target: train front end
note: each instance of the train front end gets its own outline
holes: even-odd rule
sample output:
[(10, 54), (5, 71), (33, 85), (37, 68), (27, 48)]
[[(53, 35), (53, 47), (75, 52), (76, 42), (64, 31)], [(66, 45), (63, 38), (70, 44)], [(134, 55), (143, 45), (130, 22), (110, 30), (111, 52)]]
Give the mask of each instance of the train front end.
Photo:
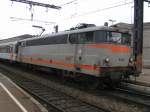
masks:
[[(134, 72), (134, 59), (131, 46), (131, 36), (130, 34), (126, 32), (116, 31), (109, 31), (105, 30), (107, 31), (98, 31), (97, 32), (95, 36), (95, 44), (92, 44), (88, 46), (89, 48), (93, 49), (96, 54), (98, 58), (97, 59), (97, 64), (99, 67), (98, 71), (100, 77), (107, 77), (113, 80), (117, 79), (116, 80), (128, 77), (132, 74), (133, 76)], [(98, 37), (103, 37), (103, 39), (101, 38)], [(99, 36), (102, 35), (104, 36)], [(103, 32), (103, 34), (101, 33)]]

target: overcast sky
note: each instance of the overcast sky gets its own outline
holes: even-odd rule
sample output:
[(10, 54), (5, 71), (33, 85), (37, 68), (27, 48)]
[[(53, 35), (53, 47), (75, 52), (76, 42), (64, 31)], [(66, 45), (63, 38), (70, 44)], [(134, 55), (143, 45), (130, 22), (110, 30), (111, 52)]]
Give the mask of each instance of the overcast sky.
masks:
[[(12, 3), (10, 0), (0, 0), (0, 12), (1, 16), (0, 27), (0, 39), (8, 38), (19, 35), (24, 34), (39, 34), (41, 30), (39, 29), (33, 28), (32, 25), (38, 25), (42, 26), (46, 29), (45, 33), (51, 33), (53, 30), (53, 26), (58, 23), (60, 31), (68, 29), (74, 26), (79, 23), (93, 23), (99, 26), (104, 24), (104, 22), (109, 22), (109, 25), (113, 24), (112, 23), (108, 20), (111, 19), (116, 21), (114, 24), (120, 22), (133, 23), (133, 0), (31, 0), (34, 1), (57, 5), (63, 7), (59, 10), (53, 9), (48, 9), (41, 7), (34, 6), (32, 10), (33, 14), (33, 20), (52, 22), (53, 23), (47, 23), (31, 21), (19, 20), (9, 18), (13, 17), (27, 19), (31, 19), (31, 11), (29, 5), (24, 4), (15, 2)], [(150, 12), (150, 6), (148, 9), (148, 3), (145, 3), (144, 8), (144, 22), (150, 22), (150, 14), (147, 12)]]

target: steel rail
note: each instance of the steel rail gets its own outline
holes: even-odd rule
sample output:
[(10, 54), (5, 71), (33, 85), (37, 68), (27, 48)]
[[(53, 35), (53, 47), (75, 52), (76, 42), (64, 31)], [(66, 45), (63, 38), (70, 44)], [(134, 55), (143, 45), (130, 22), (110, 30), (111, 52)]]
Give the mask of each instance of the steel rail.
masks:
[[(110, 112), (106, 110), (105, 110), (101, 108), (98, 108), (94, 106), (81, 101), (65, 94), (61, 92), (47, 86), (30, 79), (28, 79), (24, 77), (21, 75), (14, 75), (16, 74), (12, 71), (8, 71), (5, 69), (8, 72), (12, 74), (9, 76), (12, 80), (27, 91), (46, 103), (47, 104), (51, 106), (56, 110), (54, 111), (61, 112), (93, 112)], [(8, 74), (6, 75), (8, 76)]]
[[(103, 107), (104, 109), (108, 109), (108, 110), (113, 112), (115, 109), (115, 112), (118, 111), (127, 112), (125, 111), (136, 112), (141, 112), (149, 110), (150, 108), (147, 107), (147, 105), (140, 103), (142, 102), (137, 102), (135, 99), (134, 101), (131, 97), (130, 99), (122, 95), (118, 95), (118, 93), (114, 93), (114, 91), (100, 90), (92, 92), (87, 90), (87, 89), (85, 90), (79, 89), (72, 85), (68, 87), (66, 85), (55, 82), (57, 81), (52, 81), (47, 79), (48, 77), (45, 79), (42, 77), (44, 74), (39, 76), (38, 76), (39, 74), (34, 75), (29, 73), (21, 72), (24, 73), (20, 75), (22, 75), (29, 78), (29, 79), (33, 79), (40, 82), (41, 80), (42, 84), (49, 86), (51, 88), (55, 88), (55, 90), (60, 91), (68, 95), (69, 96), (76, 98), (74, 99), (79, 99), (84, 102), (86, 102), (91, 105), (99, 108)], [(13, 71), (17, 72), (19, 70), (15, 69)], [(10, 71), (10, 65), (7, 69), (9, 68)], [(3, 65), (0, 65), (0, 69), (1, 67)], [(48, 74), (49, 78), (51, 77)], [(18, 72), (19, 74), (21, 73), (19, 72)], [(4, 66), (3, 68), (5, 68)], [(116, 106), (117, 104), (117, 108)]]

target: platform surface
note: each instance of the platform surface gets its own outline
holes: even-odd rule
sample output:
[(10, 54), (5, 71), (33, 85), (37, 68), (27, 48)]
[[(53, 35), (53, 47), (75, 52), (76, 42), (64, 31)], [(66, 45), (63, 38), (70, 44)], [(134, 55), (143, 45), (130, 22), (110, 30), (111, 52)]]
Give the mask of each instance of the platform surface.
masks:
[(27, 93), (15, 84), (8, 78), (2, 74), (0, 72), (0, 112), (48, 112), (42, 105)]
[[(136, 81), (148, 83), (150, 83), (150, 69), (146, 68), (144, 68), (143, 67), (142, 72), (139, 76), (140, 77), (136, 77)], [(131, 77), (131, 80), (135, 80), (135, 78), (133, 77)]]

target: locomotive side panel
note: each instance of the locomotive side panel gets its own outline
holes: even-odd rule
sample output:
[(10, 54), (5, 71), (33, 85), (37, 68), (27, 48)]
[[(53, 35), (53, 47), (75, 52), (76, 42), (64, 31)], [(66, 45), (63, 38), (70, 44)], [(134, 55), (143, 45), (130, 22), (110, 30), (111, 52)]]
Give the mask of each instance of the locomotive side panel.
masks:
[(63, 44), (59, 45), (43, 45), (37, 46), (21, 47), (20, 50), (20, 55), (19, 57), (21, 62), (26, 63), (34, 64), (42, 66), (50, 67), (55, 68), (68, 70), (73, 71), (74, 69), (74, 54), (75, 46), (71, 46), (67, 44)]
[[(130, 42), (124, 40), (129, 38), (124, 34), (118, 32), (103, 30), (95, 30), (93, 31), (89, 31), (79, 32), (67, 34), (59, 35), (43, 38), (37, 38), (35, 39), (22, 41), (19, 50), (18, 60), (24, 63), (28, 63), (43, 66), (72, 71), (82, 73), (96, 76), (100, 76), (104, 68), (106, 73), (109, 69), (114, 72), (124, 70), (125, 73), (128, 68), (129, 60), (129, 59), (131, 55), (131, 50), (129, 45), (126, 45)], [(108, 61), (110, 62), (105, 62)], [(125, 68), (126, 70), (123, 69)]]

